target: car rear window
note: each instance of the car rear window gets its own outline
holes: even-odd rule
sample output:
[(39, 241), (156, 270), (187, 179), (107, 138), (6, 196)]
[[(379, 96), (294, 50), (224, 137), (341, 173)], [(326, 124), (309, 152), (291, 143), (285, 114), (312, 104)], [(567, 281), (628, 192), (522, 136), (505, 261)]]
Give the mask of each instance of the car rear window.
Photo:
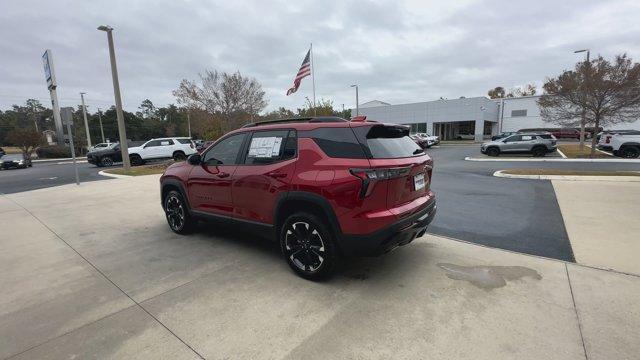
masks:
[(359, 140), (367, 151), (370, 158), (378, 159), (381, 158), (401, 158), (417, 156), (425, 152), (409, 137), (409, 129), (404, 126), (392, 126), (379, 124), (368, 127), (355, 127), (354, 131)]
[(367, 158), (363, 148), (356, 137), (352, 129), (348, 127), (332, 128), (324, 127), (313, 130), (300, 132), (300, 137), (308, 137), (314, 140), (317, 144), (327, 156), (335, 158), (345, 158), (362, 159)]

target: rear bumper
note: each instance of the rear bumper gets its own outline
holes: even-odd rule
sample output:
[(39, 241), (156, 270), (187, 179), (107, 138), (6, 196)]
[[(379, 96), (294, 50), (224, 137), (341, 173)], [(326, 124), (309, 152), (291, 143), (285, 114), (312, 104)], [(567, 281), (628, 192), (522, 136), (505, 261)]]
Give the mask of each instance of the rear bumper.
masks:
[(372, 233), (363, 235), (357, 235), (343, 234), (340, 239), (339, 246), (345, 256), (377, 256), (409, 243), (417, 237), (422, 236), (435, 216), (437, 207), (435, 197), (432, 197), (425, 207), (421, 210), (384, 228)]

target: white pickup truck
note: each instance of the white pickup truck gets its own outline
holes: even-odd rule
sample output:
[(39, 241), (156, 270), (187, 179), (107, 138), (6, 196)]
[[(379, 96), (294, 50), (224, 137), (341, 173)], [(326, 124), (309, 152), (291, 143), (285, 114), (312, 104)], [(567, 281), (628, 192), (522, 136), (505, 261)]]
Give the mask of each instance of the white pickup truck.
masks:
[(152, 139), (141, 145), (136, 147), (132, 147), (128, 149), (131, 165), (135, 166), (143, 164), (145, 161), (155, 159), (167, 159), (172, 158), (176, 161), (185, 160), (187, 156), (196, 153), (195, 145), (191, 139), (186, 137), (172, 137), (170, 138), (162, 138)]
[(613, 154), (616, 156), (627, 158), (638, 158), (640, 155), (640, 134), (616, 134), (610, 137), (610, 144)]

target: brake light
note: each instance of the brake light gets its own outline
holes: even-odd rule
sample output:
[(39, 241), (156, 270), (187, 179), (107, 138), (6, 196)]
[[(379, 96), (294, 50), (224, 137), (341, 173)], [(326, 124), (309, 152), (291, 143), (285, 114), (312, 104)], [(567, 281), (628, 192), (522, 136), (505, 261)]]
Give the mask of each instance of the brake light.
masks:
[(363, 184), (359, 195), (362, 198), (369, 196), (373, 188), (372, 182), (398, 178), (407, 175), (410, 171), (412, 167), (397, 167), (395, 168), (354, 168), (350, 169), (351, 174), (361, 179)]
[(611, 139), (611, 136), (609, 135), (607, 135), (605, 139), (605, 143), (609, 144)]
[(399, 167), (395, 168), (380, 168), (362, 169), (354, 168), (349, 171), (354, 175), (362, 179), (366, 178), (372, 180), (385, 180), (400, 177), (407, 175), (410, 171), (412, 167)]

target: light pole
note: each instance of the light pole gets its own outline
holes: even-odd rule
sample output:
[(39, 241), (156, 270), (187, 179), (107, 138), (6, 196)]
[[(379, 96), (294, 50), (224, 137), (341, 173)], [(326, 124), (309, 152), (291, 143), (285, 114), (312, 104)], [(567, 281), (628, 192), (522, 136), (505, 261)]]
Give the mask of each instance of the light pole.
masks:
[(84, 100), (84, 96), (85, 92), (80, 92), (82, 105), (83, 115), (85, 128), (87, 141), (87, 149), (88, 149), (92, 146), (89, 129), (86, 112), (86, 108)]
[(359, 98), (358, 91), (358, 86), (357, 84), (353, 84), (349, 86), (351, 87), (355, 87), (356, 99), (356, 116), (359, 116), (359, 101), (358, 96)]
[(101, 134), (102, 141), (104, 144), (105, 140), (103, 128), (101, 117), (101, 112), (100, 108), (97, 108), (98, 112), (99, 122)]
[(110, 59), (111, 68), (113, 83), (116, 108), (117, 120), (121, 152), (123, 163), (123, 167), (127, 172), (130, 168), (130, 161), (128, 151), (128, 147), (126, 134), (126, 130), (123, 117), (121, 97), (118, 77), (115, 54), (112, 31), (113, 31), (113, 27), (102, 25), (96, 28), (101, 31), (105, 31), (107, 34)]
[[(583, 151), (584, 147), (585, 133), (586, 113), (586, 109), (583, 105), (583, 109), (581, 118), (580, 141), (580, 151)], [(586, 57), (585, 72), (583, 82), (585, 86), (588, 81), (588, 68), (590, 65), (590, 50), (587, 49), (578, 50), (573, 53), (579, 53), (586, 52)], [(586, 90), (583, 86), (583, 91), (586, 92)]]

